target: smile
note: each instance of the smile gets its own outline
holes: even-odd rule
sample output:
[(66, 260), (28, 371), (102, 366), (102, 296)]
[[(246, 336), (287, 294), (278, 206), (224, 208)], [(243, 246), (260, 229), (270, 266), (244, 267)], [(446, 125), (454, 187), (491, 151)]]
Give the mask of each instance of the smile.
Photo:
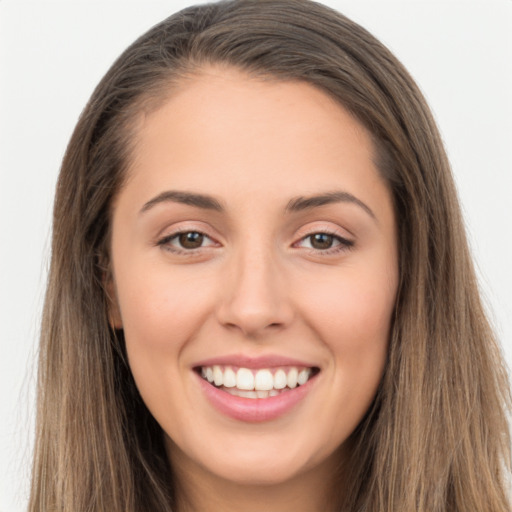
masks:
[(252, 369), (241, 367), (215, 365), (201, 367), (199, 371), (202, 378), (216, 387), (234, 396), (253, 399), (264, 399), (277, 396), (307, 383), (310, 378), (319, 372), (317, 368), (302, 367), (270, 368)]
[(200, 391), (214, 409), (223, 415), (242, 422), (262, 422), (274, 420), (289, 413), (305, 401), (316, 385), (320, 368), (284, 358), (274, 357), (254, 359), (239, 357), (233, 357), (218, 361), (203, 362), (193, 368), (196, 375)]

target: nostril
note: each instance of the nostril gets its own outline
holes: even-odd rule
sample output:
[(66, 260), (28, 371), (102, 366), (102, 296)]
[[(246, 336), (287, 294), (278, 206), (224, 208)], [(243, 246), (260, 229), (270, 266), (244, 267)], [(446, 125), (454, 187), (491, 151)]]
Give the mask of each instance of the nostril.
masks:
[(236, 321), (225, 322), (223, 325), (230, 330), (239, 330), (247, 337), (253, 339), (259, 338), (270, 331), (273, 332), (281, 329), (287, 326), (285, 322), (267, 322), (262, 318), (252, 318), (244, 317), (246, 318), (241, 318)]

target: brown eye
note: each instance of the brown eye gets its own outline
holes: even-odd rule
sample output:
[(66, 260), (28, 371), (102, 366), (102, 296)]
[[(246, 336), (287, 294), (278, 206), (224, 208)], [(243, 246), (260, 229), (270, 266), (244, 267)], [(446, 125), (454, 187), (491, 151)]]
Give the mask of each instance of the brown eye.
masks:
[(327, 232), (317, 232), (306, 236), (297, 242), (294, 246), (310, 250), (317, 254), (330, 255), (337, 254), (349, 249), (354, 246), (354, 242), (338, 235)]
[(197, 232), (186, 232), (179, 234), (178, 239), (180, 246), (186, 249), (194, 249), (199, 248), (202, 246), (204, 239), (204, 234)]
[(310, 240), (311, 248), (322, 250), (328, 249), (332, 247), (335, 240), (335, 236), (325, 233), (316, 233), (309, 236)]
[(168, 251), (178, 254), (196, 254), (195, 250), (201, 250), (220, 246), (220, 244), (207, 235), (199, 231), (178, 231), (163, 238), (158, 241), (157, 245)]

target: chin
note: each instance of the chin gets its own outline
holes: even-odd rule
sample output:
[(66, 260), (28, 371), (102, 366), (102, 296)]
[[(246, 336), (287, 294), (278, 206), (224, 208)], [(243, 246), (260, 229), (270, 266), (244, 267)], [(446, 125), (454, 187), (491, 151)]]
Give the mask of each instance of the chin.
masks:
[[(303, 440), (295, 442), (291, 445), (282, 439), (270, 439), (262, 433), (256, 439), (240, 438), (229, 443), (224, 440), (219, 440), (218, 449), (205, 446), (186, 457), (190, 465), (189, 470), (200, 468), (216, 481), (221, 480), (232, 484), (249, 487), (256, 486), (276, 486), (285, 485), (303, 477), (312, 471), (320, 469), (330, 471), (337, 466), (338, 456), (338, 450), (334, 450), (330, 457), (322, 447), (308, 446)], [(168, 452), (171, 464), (182, 463), (184, 454), (171, 440), (168, 444)]]

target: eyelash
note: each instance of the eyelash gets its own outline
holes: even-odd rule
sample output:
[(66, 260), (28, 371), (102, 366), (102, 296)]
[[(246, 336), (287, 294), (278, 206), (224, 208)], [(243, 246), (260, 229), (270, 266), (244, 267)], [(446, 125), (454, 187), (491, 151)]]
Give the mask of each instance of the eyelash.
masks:
[(304, 248), (313, 255), (328, 256), (335, 255), (353, 248), (354, 246), (354, 241), (345, 238), (333, 231), (326, 229), (317, 231), (313, 232), (302, 237), (298, 242), (294, 243), (294, 247), (300, 243), (309, 239), (311, 244), (311, 239), (316, 235), (326, 235), (333, 238), (333, 243), (337, 241), (337, 245), (324, 249), (317, 249), (313, 247)]
[[(205, 233), (198, 230), (181, 230), (166, 236), (159, 240), (156, 245), (168, 251), (178, 255), (193, 256), (201, 249), (217, 246), (218, 243)], [(334, 255), (352, 249), (354, 245), (354, 241), (345, 238), (333, 231), (325, 229), (310, 233), (300, 238), (299, 242), (294, 242), (293, 247), (298, 247), (299, 244), (309, 239), (311, 244), (312, 237), (316, 235), (326, 235), (333, 238), (333, 243), (337, 241), (337, 245), (323, 249), (319, 249), (312, 247), (304, 247), (308, 252), (315, 255), (326, 256)], [(214, 243), (207, 246), (202, 246), (195, 248), (188, 248), (178, 247), (170, 245), (173, 240), (178, 240), (181, 235), (186, 235), (189, 234), (197, 234)]]

